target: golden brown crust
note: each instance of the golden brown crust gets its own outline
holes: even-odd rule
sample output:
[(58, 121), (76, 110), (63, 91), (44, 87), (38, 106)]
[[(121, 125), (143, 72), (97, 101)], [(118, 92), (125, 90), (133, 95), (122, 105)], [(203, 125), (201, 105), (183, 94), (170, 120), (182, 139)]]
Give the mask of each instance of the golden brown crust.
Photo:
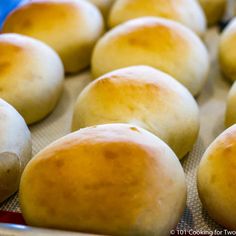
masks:
[(235, 81), (236, 77), (236, 49), (234, 46), (236, 38), (236, 19), (233, 19), (223, 32), (220, 37), (219, 50), (219, 57), (221, 69), (225, 76), (229, 79), (233, 81)]
[(235, 171), (236, 163), (235, 155), (236, 151), (236, 126), (234, 125), (222, 133), (209, 147), (203, 156), (198, 171), (198, 187), (199, 195), (204, 206), (207, 210), (212, 218), (218, 223), (228, 229), (235, 230), (236, 228), (236, 200), (235, 202), (236, 186), (235, 181), (236, 175)]
[(207, 20), (209, 26), (211, 26), (215, 24), (221, 20), (224, 15), (226, 11), (227, 4), (227, 0), (199, 0), (200, 3), (205, 13)]
[(104, 17), (104, 19), (107, 19), (107, 17), (113, 4), (116, 0), (86, 0), (92, 3), (98, 7), (102, 13)]
[(4, 201), (18, 190), (20, 178), (24, 168), (30, 159), (32, 154), (32, 150), (31, 137), (30, 132), (24, 120), (20, 115), (11, 105), (0, 99), (0, 181), (0, 203)]
[(204, 14), (202, 10), (197, 1), (193, 0), (148, 0), (150, 1), (144, 0), (135, 0), (137, 1), (129, 0), (117, 0), (114, 4), (111, 10), (109, 17), (109, 26), (112, 27), (131, 19), (147, 16), (152, 16), (161, 17), (176, 21), (183, 24), (188, 27), (194, 31), (199, 35), (203, 35), (206, 30), (206, 22)]
[(28, 124), (38, 121), (43, 118), (51, 112), (55, 106), (61, 94), (63, 85), (64, 73), (62, 62), (56, 53), (46, 45), (39, 41), (28, 37), (15, 34), (2, 34), (0, 37), (0, 65), (3, 69), (0, 72), (1, 77), (0, 84), (0, 97), (4, 99), (16, 108), (18, 112), (22, 115)]
[(101, 35), (103, 32), (103, 21), (100, 12), (91, 4), (81, 0), (76, 1), (74, 0), (45, 0), (41, 1), (32, 1), (18, 8), (8, 16), (3, 26), (3, 33), (10, 32), (24, 34), (38, 39), (50, 45), (60, 56), (67, 72), (76, 72), (88, 66), (90, 59), (92, 49), (96, 41)]
[(236, 112), (235, 108), (236, 102), (236, 83), (234, 83), (229, 92), (227, 99), (227, 104), (225, 116), (225, 123), (226, 127), (228, 127), (236, 123)]
[(170, 230), (176, 225), (183, 211), (186, 199), (186, 189), (184, 175), (181, 166), (173, 152), (160, 140), (146, 131), (137, 127), (123, 124), (112, 124), (82, 129), (65, 137), (54, 143), (34, 157), (23, 174), (20, 191), (20, 199), (23, 214), (27, 222), (31, 225), (60, 228), (96, 233), (118, 235), (168, 235)]
[(75, 106), (72, 129), (76, 130), (84, 127), (98, 124), (123, 122), (138, 125), (152, 132), (165, 141), (175, 152), (179, 158), (183, 158), (191, 149), (196, 140), (198, 133), (199, 125), (198, 108), (196, 103), (191, 95), (182, 85), (166, 74), (146, 66), (137, 66), (120, 69), (104, 75), (93, 82), (84, 89), (78, 98)]
[(146, 17), (129, 21), (116, 27), (103, 36), (96, 45), (93, 52), (92, 63), (92, 71), (95, 78), (113, 70), (134, 65), (148, 65), (161, 70), (171, 75), (187, 87), (194, 96), (199, 93), (204, 83), (208, 72), (209, 64), (208, 54), (206, 48), (197, 36), (187, 28), (175, 22), (164, 19), (152, 17)]

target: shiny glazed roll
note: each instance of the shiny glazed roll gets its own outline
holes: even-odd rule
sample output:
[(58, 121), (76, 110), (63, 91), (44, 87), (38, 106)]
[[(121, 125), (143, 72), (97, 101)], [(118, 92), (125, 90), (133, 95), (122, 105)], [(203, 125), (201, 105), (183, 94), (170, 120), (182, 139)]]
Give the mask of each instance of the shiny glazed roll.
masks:
[(136, 66), (117, 70), (104, 75), (93, 82), (86, 87), (79, 96), (75, 105), (72, 129), (75, 130), (85, 127), (99, 124), (112, 123), (127, 123), (137, 125), (150, 131), (167, 143), (181, 160), (192, 148), (198, 136), (199, 124), (199, 114), (198, 107), (194, 99), (185, 87), (179, 83), (170, 76), (153, 68), (145, 66)]
[(198, 2), (195, 0), (134, 0), (117, 0), (114, 4), (110, 13), (109, 18), (109, 26), (112, 27), (131, 19), (147, 16), (153, 16), (166, 18), (172, 20), (179, 22), (183, 24), (191, 29), (200, 36), (204, 34), (206, 30), (206, 21), (204, 13)]
[(0, 34), (0, 97), (2, 98), (12, 105), (24, 118), (27, 124), (31, 124), (42, 119), (52, 111), (56, 105), (60, 97), (63, 88), (64, 72), (62, 63), (57, 53), (45, 44), (35, 39), (29, 37), (16, 34)]
[(95, 43), (102, 34), (103, 32), (103, 19), (98, 9), (92, 4), (83, 0), (35, 0), (29, 2), (18, 8), (9, 15), (4, 24), (2, 31), (5, 33), (17, 33), (27, 35), (38, 39), (50, 45), (60, 56), (63, 62), (66, 72), (72, 73), (77, 72), (85, 68), (89, 65), (92, 51)]
[(134, 65), (148, 65), (161, 70), (171, 75), (189, 89), (193, 95), (199, 94), (204, 84), (208, 74), (209, 64), (208, 52), (200, 39), (190, 30), (186, 27), (176, 22), (160, 18), (152, 17), (145, 17), (142, 18), (131, 20), (114, 28), (103, 36), (97, 43), (93, 52), (92, 61), (92, 71), (95, 78), (113, 70)]
[(236, 163), (236, 125), (229, 128), (217, 137), (215, 141), (210, 145), (203, 156), (198, 169), (198, 174), (197, 178), (198, 182), (198, 192), (204, 208), (208, 211), (209, 214), (217, 223), (230, 230), (236, 230), (236, 200), (235, 202), (236, 188), (235, 181), (236, 177), (236, 173), (235, 169)]
[(150, 133), (136, 126), (121, 124), (111, 124), (89, 127), (68, 135), (51, 144), (35, 156), (26, 167), (21, 180), (20, 189), (20, 201), (22, 213), (27, 224), (40, 227), (64, 229), (106, 235), (153, 235), (167, 236), (180, 220), (186, 205), (186, 186), (184, 173), (181, 165), (174, 153), (164, 142)]

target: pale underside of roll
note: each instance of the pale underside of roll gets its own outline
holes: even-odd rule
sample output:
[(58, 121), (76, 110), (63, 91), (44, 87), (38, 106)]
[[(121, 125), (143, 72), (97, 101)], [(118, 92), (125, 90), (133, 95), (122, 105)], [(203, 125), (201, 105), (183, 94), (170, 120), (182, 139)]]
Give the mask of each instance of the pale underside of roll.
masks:
[(30, 132), (24, 120), (20, 115), (11, 105), (0, 99), (0, 203), (17, 191), (21, 175), (24, 168), (31, 157), (31, 137)]
[(99, 9), (103, 15), (105, 20), (107, 19), (108, 15), (113, 4), (116, 0), (86, 0), (92, 3), (99, 8)]

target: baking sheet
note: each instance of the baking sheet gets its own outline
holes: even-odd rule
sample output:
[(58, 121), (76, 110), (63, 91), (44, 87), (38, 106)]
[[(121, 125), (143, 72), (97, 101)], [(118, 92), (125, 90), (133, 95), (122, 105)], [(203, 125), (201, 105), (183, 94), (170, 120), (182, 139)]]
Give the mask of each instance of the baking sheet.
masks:
[[(198, 140), (193, 150), (182, 162), (186, 175), (188, 187), (188, 196), (187, 207), (183, 217), (178, 226), (178, 229), (210, 230), (221, 229), (220, 227), (209, 218), (206, 212), (202, 209), (200, 201), (198, 197), (196, 186), (196, 169), (201, 158), (204, 152), (209, 145), (224, 129), (224, 123), (225, 101), (231, 84), (223, 78), (220, 72), (217, 59), (217, 51), (219, 36), (218, 28), (210, 28), (206, 34), (204, 39), (209, 50), (211, 58), (211, 68), (208, 80), (201, 94), (197, 99), (199, 105), (201, 118), (201, 127)], [(79, 75), (69, 76), (66, 79), (63, 95), (56, 108), (48, 117), (41, 122), (29, 127), (32, 133), (33, 145), (33, 155), (34, 155), (53, 141), (69, 133), (70, 129), (74, 103), (79, 93), (91, 80), (90, 71), (85, 71)], [(17, 194), (0, 205), (0, 210), (20, 212)]]

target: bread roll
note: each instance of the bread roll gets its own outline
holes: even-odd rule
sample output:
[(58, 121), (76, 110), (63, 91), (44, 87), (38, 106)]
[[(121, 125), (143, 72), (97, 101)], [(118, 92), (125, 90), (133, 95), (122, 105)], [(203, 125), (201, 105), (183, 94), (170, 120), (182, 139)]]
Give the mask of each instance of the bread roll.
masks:
[(112, 123), (128, 123), (137, 125), (150, 131), (166, 142), (175, 152), (180, 159), (192, 149), (198, 135), (199, 125), (199, 116), (198, 107), (194, 99), (188, 91), (178, 82), (168, 75), (150, 67), (144, 66), (137, 66), (122, 69), (106, 74), (93, 82), (86, 87), (79, 96), (76, 103), (74, 113), (72, 129), (75, 130), (85, 127), (99, 124)]
[(234, 83), (228, 95), (227, 100), (227, 105), (225, 117), (225, 123), (226, 127), (228, 127), (236, 123), (236, 108), (235, 110), (236, 104), (236, 83)]
[(192, 31), (178, 23), (169, 20), (153, 17), (146, 17), (129, 21), (116, 27), (103, 36), (96, 45), (93, 53), (92, 62), (92, 71), (95, 78), (113, 70), (134, 65), (148, 65), (161, 70), (171, 75), (187, 87), (193, 95), (197, 95), (201, 90), (207, 77), (209, 65), (208, 53), (204, 45), (201, 41)]
[(50, 45), (60, 56), (64, 64), (65, 71), (72, 73), (80, 71), (89, 65), (92, 50), (95, 43), (103, 32), (103, 19), (98, 9), (92, 4), (83, 0), (35, 0), (21, 6), (8, 16), (3, 26), (3, 32), (8, 33), (10, 32), (24, 34), (38, 39)]
[(207, 20), (209, 26), (211, 26), (215, 24), (221, 20), (225, 13), (227, 5), (227, 0), (199, 0), (200, 4), (202, 7), (205, 13)]
[(92, 3), (98, 7), (103, 15), (105, 19), (106, 19), (109, 13), (110, 9), (112, 5), (115, 1), (116, 0), (86, 0)]
[(236, 164), (236, 124), (225, 131), (209, 146), (202, 159), (198, 171), (198, 190), (201, 201), (211, 217), (219, 224), (228, 229), (232, 230), (236, 230), (236, 200), (235, 202), (236, 188), (235, 182), (236, 176), (235, 168)]
[(236, 19), (235, 17), (225, 29), (222, 34), (220, 38), (219, 53), (219, 57), (221, 69), (225, 76), (232, 81), (236, 81), (236, 49), (235, 45), (236, 35)]
[(181, 23), (188, 27), (198, 34), (202, 36), (206, 29), (206, 21), (204, 13), (198, 2), (195, 0), (135, 0), (137, 1), (131, 0), (117, 0), (112, 8), (111, 12), (109, 16), (109, 26), (112, 27), (131, 19), (146, 16), (154, 16), (161, 17), (173, 20)]
[(27, 166), (23, 174), (20, 186), (20, 199), (21, 207), (24, 218), (28, 224), (41, 227), (64, 229), (108, 235), (158, 235), (165, 236), (169, 235), (170, 230), (174, 228), (180, 219), (186, 204), (186, 188), (184, 172), (177, 158), (171, 149), (161, 140), (145, 130), (131, 125), (117, 124), (89, 127), (68, 135), (52, 144), (35, 156)]
[(15, 34), (0, 34), (0, 97), (7, 101), (18, 110), (25, 120), (27, 124), (31, 124), (40, 120), (50, 113), (54, 108), (61, 94), (62, 90), (64, 74), (62, 62), (56, 53), (49, 47), (45, 44), (32, 38)]
[(5, 100), (0, 99), (0, 203), (7, 199), (11, 195), (17, 191), (21, 175), (24, 168), (27, 163), (31, 157), (31, 137), (30, 132), (25, 122), (18, 112), (9, 104), (4, 101)]

